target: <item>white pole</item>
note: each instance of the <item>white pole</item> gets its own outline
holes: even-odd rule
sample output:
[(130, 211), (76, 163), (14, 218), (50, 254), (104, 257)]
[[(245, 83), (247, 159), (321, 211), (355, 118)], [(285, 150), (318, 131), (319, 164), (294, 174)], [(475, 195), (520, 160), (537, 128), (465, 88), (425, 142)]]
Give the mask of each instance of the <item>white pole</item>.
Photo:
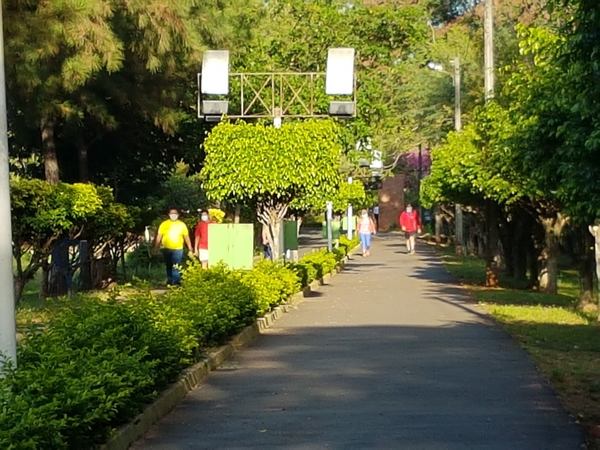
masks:
[[(347, 211), (347, 237), (350, 241), (352, 239), (354, 230), (353, 217), (353, 208), (351, 204), (348, 204)], [(351, 184), (353, 183), (353, 179), (352, 177), (348, 177), (348, 183)]]
[(347, 237), (350, 241), (353, 237), (354, 228), (353, 219), (353, 208), (351, 204), (349, 204), (347, 210)]
[(485, 72), (484, 76), (485, 88), (485, 99), (486, 101), (494, 97), (495, 86), (494, 57), (494, 19), (493, 0), (485, 0), (484, 31), (484, 60)]
[(332, 222), (333, 216), (333, 205), (331, 201), (327, 201), (326, 206), (326, 219), (327, 235), (327, 239), (328, 251), (332, 252), (333, 244)]
[(10, 201), (8, 152), (7, 123), (5, 79), (4, 66), (4, 47), (1, 0), (0, 3), (0, 215), (3, 225), (0, 229), (0, 285), (2, 289), (0, 296), (0, 352), (16, 364), (16, 335), (15, 312), (14, 285), (12, 266), (13, 261), (12, 246), (11, 212)]
[[(455, 90), (455, 131), (462, 131), (461, 95), (461, 77), (460, 60), (458, 56), (456, 56), (453, 61), (454, 69), (454, 73), (453, 78)], [(456, 254), (461, 256), (464, 252), (464, 231), (462, 207), (459, 203), (455, 203), (455, 246)]]

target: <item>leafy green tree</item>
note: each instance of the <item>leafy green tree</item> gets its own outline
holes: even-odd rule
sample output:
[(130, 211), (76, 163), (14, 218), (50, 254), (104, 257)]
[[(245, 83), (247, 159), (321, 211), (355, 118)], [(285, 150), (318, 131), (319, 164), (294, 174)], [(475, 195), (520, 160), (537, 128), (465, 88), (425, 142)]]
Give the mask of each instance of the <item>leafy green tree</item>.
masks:
[(352, 180), (352, 183), (348, 183), (345, 179), (340, 180), (340, 181), (338, 190), (332, 200), (334, 213), (335, 212), (342, 214), (347, 210), (348, 205), (352, 205), (355, 211), (367, 207), (367, 197), (363, 183), (359, 180)]
[(88, 184), (68, 184), (60, 183), (55, 185), (48, 182), (36, 179), (14, 178), (11, 182), (11, 198), (13, 222), (13, 254), (16, 262), (15, 285), (16, 299), (20, 298), (26, 283), (31, 280), (40, 268), (44, 271), (41, 296), (45, 296), (48, 291), (48, 280), (49, 258), (56, 242), (62, 238), (74, 238), (80, 236), (86, 223), (92, 219), (102, 208), (102, 201), (95, 187)]
[(223, 122), (213, 129), (204, 144), (206, 159), (201, 173), (204, 188), (210, 200), (256, 204), (259, 223), (268, 226), (275, 256), (279, 255), (278, 238), (281, 223), (294, 199), (334, 196), (339, 179), (339, 168), (341, 149), (338, 139), (338, 126), (331, 120), (312, 120), (303, 122), (287, 122), (279, 129), (260, 123), (256, 124)]

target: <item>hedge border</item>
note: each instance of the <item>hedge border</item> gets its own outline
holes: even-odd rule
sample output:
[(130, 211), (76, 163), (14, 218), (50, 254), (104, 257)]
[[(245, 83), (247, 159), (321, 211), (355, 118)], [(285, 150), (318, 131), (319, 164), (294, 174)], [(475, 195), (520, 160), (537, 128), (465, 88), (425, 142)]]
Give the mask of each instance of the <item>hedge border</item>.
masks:
[(293, 310), (313, 291), (326, 284), (333, 276), (341, 271), (349, 259), (357, 250), (361, 246), (356, 246), (338, 263), (333, 271), (314, 281), (302, 290), (292, 295), (287, 302), (275, 308), (258, 319), (229, 340), (229, 342), (208, 352), (208, 356), (192, 366), (184, 370), (179, 379), (162, 392), (154, 402), (145, 407), (143, 411), (130, 422), (118, 428), (105, 444), (101, 445), (99, 450), (126, 450), (135, 442), (146, 434), (154, 424), (173, 410), (182, 399), (190, 392), (205, 382), (211, 372), (218, 368), (234, 354), (255, 340), (263, 331), (268, 329), (284, 314)]

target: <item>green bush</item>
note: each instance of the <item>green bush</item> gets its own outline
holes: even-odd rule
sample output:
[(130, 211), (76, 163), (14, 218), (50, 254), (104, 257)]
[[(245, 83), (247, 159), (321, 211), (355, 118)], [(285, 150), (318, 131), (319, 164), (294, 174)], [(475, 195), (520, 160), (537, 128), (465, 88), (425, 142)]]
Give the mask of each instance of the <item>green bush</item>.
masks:
[(242, 282), (242, 277), (240, 271), (232, 271), (223, 265), (219, 265), (209, 269), (202, 269), (199, 264), (194, 264), (183, 272), (182, 288), (169, 291), (166, 301), (180, 305), (184, 312), (191, 320), (196, 331), (198, 340), (202, 344), (217, 344), (252, 322), (257, 317), (258, 305), (257, 295), (254, 290)]
[(294, 293), (298, 291), (300, 284), (295, 272), (282, 264), (266, 260), (262, 260), (250, 271), (243, 272), (242, 281), (255, 291), (258, 301), (258, 314), (262, 315), (274, 307), (284, 302)]
[(9, 370), (6, 377), (0, 381), (0, 448), (88, 448), (103, 441), (112, 427), (123, 423), (137, 413), (143, 405), (154, 397), (156, 392), (174, 379), (181, 368), (178, 362), (181, 356), (173, 338), (155, 327), (149, 316), (136, 312), (127, 306), (112, 301), (106, 302), (84, 298), (76, 306), (63, 308), (50, 322), (44, 332), (31, 330), (20, 345), (18, 356), (19, 366), (17, 370)]
[(302, 287), (306, 287), (313, 281), (317, 278), (317, 270), (315, 266), (311, 264), (304, 263), (301, 258), (301, 260), (295, 263), (290, 264), (289, 267), (293, 270), (297, 277)]
[[(285, 301), (303, 284), (333, 270), (337, 264), (336, 255), (324, 251), (310, 253), (292, 266), (263, 260), (251, 271), (233, 271), (221, 265), (206, 270), (194, 263), (184, 270), (182, 285), (162, 295), (141, 294), (123, 301), (80, 298), (56, 301), (55, 313), (44, 327), (32, 327), (20, 342), (18, 354), (19, 368), (8, 368), (5, 378), (0, 379), (0, 448), (12, 449), (65, 448), (91, 448), (104, 441), (112, 429), (130, 420), (163, 389), (177, 377), (183, 367), (196, 361), (207, 346), (220, 343), (252, 322), (260, 314)], [(341, 246), (339, 252), (347, 252)]]

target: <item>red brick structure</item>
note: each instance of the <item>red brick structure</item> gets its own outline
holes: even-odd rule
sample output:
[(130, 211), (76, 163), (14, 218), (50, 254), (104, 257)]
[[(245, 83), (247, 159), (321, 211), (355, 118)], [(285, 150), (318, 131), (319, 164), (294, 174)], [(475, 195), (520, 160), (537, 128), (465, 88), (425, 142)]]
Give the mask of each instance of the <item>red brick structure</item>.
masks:
[(379, 224), (379, 231), (389, 231), (393, 226), (397, 226), (397, 219), (400, 213), (404, 208), (404, 198), (405, 176), (404, 174), (400, 174), (384, 179), (382, 187), (379, 191), (379, 205), (380, 209)]

